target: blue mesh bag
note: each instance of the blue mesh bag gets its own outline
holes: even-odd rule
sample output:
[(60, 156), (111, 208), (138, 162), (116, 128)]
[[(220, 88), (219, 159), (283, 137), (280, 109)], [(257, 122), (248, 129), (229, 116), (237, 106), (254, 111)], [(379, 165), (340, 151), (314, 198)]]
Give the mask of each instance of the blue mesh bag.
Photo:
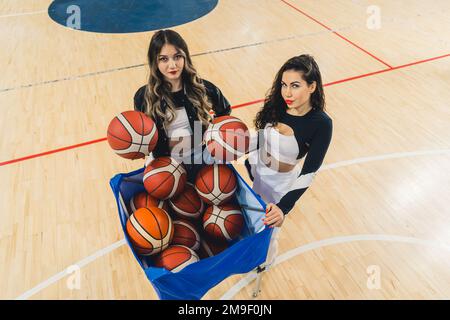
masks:
[(160, 299), (179, 300), (199, 300), (212, 288), (228, 277), (234, 274), (242, 274), (252, 271), (265, 262), (273, 229), (265, 227), (262, 221), (266, 204), (249, 186), (237, 172), (232, 165), (228, 165), (235, 173), (238, 184), (235, 197), (241, 207), (245, 222), (240, 238), (233, 241), (227, 249), (215, 256), (200, 260), (187, 266), (178, 272), (172, 272), (166, 269), (152, 266), (151, 258), (138, 255), (133, 248), (125, 228), (129, 213), (126, 205), (135, 194), (145, 190), (142, 180), (144, 168), (128, 173), (115, 175), (110, 181), (110, 185), (117, 203), (120, 221), (127, 243)]

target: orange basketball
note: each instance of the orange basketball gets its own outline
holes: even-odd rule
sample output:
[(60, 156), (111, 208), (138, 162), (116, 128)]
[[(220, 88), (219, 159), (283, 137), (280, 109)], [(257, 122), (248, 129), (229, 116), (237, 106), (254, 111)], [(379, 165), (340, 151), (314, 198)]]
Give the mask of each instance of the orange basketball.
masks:
[(203, 237), (201, 240), (199, 252), (199, 257), (202, 259), (214, 256), (220, 253), (228, 248), (228, 242), (216, 241), (206, 237)]
[(153, 120), (142, 112), (136, 111), (126, 111), (113, 118), (108, 127), (107, 132), (107, 139), (110, 146), (119, 156), (132, 160), (145, 157), (154, 149), (158, 140), (158, 133), (157, 128)]
[(174, 235), (172, 240), (171, 245), (183, 245), (195, 251), (200, 248), (200, 240), (201, 242), (200, 234), (197, 230), (197, 228), (194, 224), (189, 221), (180, 219), (173, 221), (174, 229)]
[(174, 159), (170, 157), (160, 157), (151, 161), (144, 171), (143, 181), (146, 191), (152, 196), (158, 199), (164, 200), (175, 196), (181, 193), (184, 189), (187, 177), (186, 171), (183, 166)]
[(237, 238), (239, 236), (244, 225), (244, 219), (239, 206), (231, 203), (217, 206), (211, 206), (207, 208), (203, 217), (203, 227), (207, 235), (216, 240), (221, 241), (230, 241)]
[(237, 159), (246, 153), (249, 149), (250, 135), (247, 126), (238, 118), (231, 116), (222, 116), (214, 119), (209, 125), (204, 134), (204, 141), (206, 144), (208, 150), (213, 158), (219, 162), (223, 163), (232, 161)]
[(164, 209), (167, 213), (169, 209), (167, 202), (160, 200), (157, 199), (153, 197), (146, 192), (145, 191), (137, 194), (133, 196), (130, 200), (130, 207), (132, 211), (133, 212), (140, 208), (145, 207), (157, 207), (161, 209)]
[(195, 262), (199, 261), (199, 257), (193, 250), (181, 245), (172, 245), (155, 257), (154, 262), (154, 266), (166, 269), (173, 272), (179, 272), (188, 265)]
[(195, 182), (195, 188), (202, 200), (208, 204), (218, 205), (223, 204), (231, 199), (237, 187), (237, 181), (234, 173), (227, 165), (221, 164), (216, 164), (212, 165), (208, 165), (202, 168), (197, 175)]
[(175, 197), (171, 198), (169, 201), (170, 206), (175, 214), (181, 218), (195, 219), (200, 217), (204, 210), (204, 205), (193, 185), (187, 182), (184, 189), (180, 194)]
[(141, 208), (137, 210), (131, 215), (126, 224), (126, 230), (133, 246), (138, 254), (149, 256), (158, 253), (167, 248), (173, 237), (174, 230), (172, 221), (167, 212), (162, 209), (154, 207), (147, 208)]

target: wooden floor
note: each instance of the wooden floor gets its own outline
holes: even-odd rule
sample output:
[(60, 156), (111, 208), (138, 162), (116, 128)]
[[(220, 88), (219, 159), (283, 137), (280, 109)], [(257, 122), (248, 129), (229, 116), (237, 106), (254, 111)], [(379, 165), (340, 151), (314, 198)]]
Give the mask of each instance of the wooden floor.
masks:
[[(232, 114), (251, 124), (263, 98), (281, 64), (293, 55), (311, 53), (318, 62), (324, 79), (328, 113), (334, 120), (333, 140), (323, 166), (312, 185), (289, 215), (280, 234), (280, 250), (277, 263), (262, 279), (260, 299), (450, 299), (450, 26), (448, 22), (450, 3), (445, 0), (424, 1), (356, 0), (222, 0), (211, 13), (193, 22), (173, 28), (185, 37), (200, 75), (218, 85), (235, 108)], [(158, 299), (155, 292), (124, 241), (115, 203), (108, 180), (117, 173), (131, 171), (142, 166), (144, 162), (125, 160), (113, 154), (105, 140), (107, 125), (115, 114), (131, 108), (134, 91), (146, 82), (146, 53), (152, 32), (125, 34), (101, 34), (75, 31), (55, 24), (46, 13), (50, 0), (28, 1), (0, 0), (0, 62), (2, 69), (0, 80), (1, 135), (0, 144), (0, 299)], [(230, 277), (208, 292), (204, 299), (252, 299), (253, 273)], [(381, 26), (376, 30), (370, 28), (372, 4), (381, 9)], [(80, 275), (79, 287), (70, 287), (74, 275)], [(243, 166), (238, 163), (237, 168), (245, 176)], [(81, 266), (73, 273), (73, 265)]]

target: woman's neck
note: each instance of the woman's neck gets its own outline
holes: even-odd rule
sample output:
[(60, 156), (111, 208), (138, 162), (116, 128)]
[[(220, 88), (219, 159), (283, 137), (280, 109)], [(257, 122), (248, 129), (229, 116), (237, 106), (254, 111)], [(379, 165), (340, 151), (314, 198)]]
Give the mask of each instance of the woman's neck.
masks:
[(291, 115), (298, 116), (303, 116), (309, 112), (312, 108), (312, 106), (309, 100), (307, 102), (300, 106), (295, 108), (288, 108), (286, 112)]
[(170, 81), (171, 85), (171, 92), (177, 92), (181, 90), (182, 88), (182, 83), (181, 79), (177, 80), (174, 80)]

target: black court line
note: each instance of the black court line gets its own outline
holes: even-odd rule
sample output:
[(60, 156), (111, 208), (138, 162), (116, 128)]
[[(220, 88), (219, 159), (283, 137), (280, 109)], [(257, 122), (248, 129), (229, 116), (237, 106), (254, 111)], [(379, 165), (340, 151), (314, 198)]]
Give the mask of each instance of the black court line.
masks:
[[(292, 36), (288, 37), (265, 41), (249, 44), (227, 48), (207, 51), (202, 53), (192, 54), (191, 57), (194, 57), (240, 49), (250, 47), (254, 47), (271, 43), (284, 41), (302, 38), (310, 36), (331, 33), (335, 33), (338, 31), (350, 30), (361, 26), (358, 24), (351, 25), (333, 29), (325, 26), (328, 30), (301, 35)], [(122, 67), (84, 74), (76, 76), (71, 76), (63, 78), (34, 83), (7, 88), (0, 88), (0, 93), (28, 88), (60, 82), (75, 80), (88, 77), (93, 76), (120, 71), (142, 67), (148, 65), (147, 63), (138, 64)], [(383, 24), (385, 25), (391, 23), (399, 24), (404, 23), (408, 24), (411, 22), (406, 19), (390, 18), (385, 18)], [(433, 14), (447, 14), (449, 10), (440, 10), (442, 11), (433, 12)], [(357, 0), (353, 0), (354, 5), (364, 6)], [(289, 6), (288, 2), (281, 0)], [(39, 12), (31, 12), (31, 14), (36, 13), (41, 13)], [(24, 14), (30, 14), (29, 12)], [(445, 42), (442, 39), (441, 42)]]
[[(321, 35), (338, 31), (349, 30), (358, 27), (357, 25), (350, 25), (333, 30), (329, 30), (311, 33), (300, 35), (295, 35), (287, 37), (264, 41), (221, 49), (213, 50), (195, 54), (191, 54), (191, 57), (196, 57), (231, 51), (245, 48), (254, 47), (260, 46), (273, 43), (287, 41), (295, 39), (305, 38), (305, 37)], [(35, 87), (44, 85), (53, 84), (60, 82), (76, 80), (89, 77), (110, 73), (132, 69), (143, 67), (148, 65), (148, 63), (142, 63), (133, 65), (121, 67), (83, 74), (74, 76), (70, 76), (58, 79), (50, 80), (6, 88), (1, 88), (0, 93)]]
[[(444, 59), (445, 58), (450, 57), (450, 53), (435, 57), (413, 62), (406, 64), (376, 71), (352, 77), (343, 79), (329, 83), (325, 83), (323, 87), (326, 87), (359, 79), (369, 77), (375, 75), (393, 71), (417, 65), (436, 60)], [(2, 162), (0, 162), (0, 167), (3, 166), (35, 158), (49, 155), (55, 153), (77, 148), (88, 145), (94, 144), (100, 142), (106, 141), (108, 139), (106, 137), (73, 145), (48, 151), (19, 158)], [(232, 109), (234, 109), (259, 103), (263, 102), (265, 100), (263, 99), (248, 102), (238, 105), (232, 106)]]

